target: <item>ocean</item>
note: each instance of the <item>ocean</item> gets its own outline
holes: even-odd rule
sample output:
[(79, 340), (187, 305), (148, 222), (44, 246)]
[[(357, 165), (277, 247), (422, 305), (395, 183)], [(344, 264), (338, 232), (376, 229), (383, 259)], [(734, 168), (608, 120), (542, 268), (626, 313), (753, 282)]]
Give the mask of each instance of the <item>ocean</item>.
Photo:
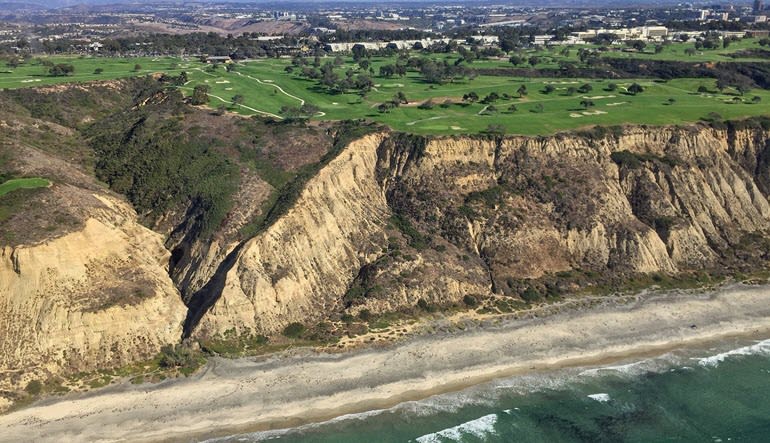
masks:
[(706, 347), (679, 350), (655, 358), (637, 359), (610, 366), (564, 369), (497, 380), (457, 392), (433, 396), (425, 400), (407, 402), (388, 409), (343, 416), (326, 422), (279, 430), (243, 434), (209, 440), (209, 443), (259, 442), (263, 441), (351, 443), (400, 442), (430, 443), (437, 442), (705, 442), (770, 442), (770, 340), (760, 341), (733, 340)]

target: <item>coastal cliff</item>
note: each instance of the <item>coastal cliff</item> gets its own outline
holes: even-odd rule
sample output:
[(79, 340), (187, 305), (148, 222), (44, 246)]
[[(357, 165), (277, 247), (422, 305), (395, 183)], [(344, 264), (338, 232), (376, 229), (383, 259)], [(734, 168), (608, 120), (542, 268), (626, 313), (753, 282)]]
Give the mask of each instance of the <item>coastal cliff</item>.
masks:
[(18, 111), (3, 121), (8, 130), (0, 134), (0, 175), (47, 178), (50, 188), (14, 191), (0, 200), (0, 397), (14, 398), (32, 381), (133, 364), (157, 357), (165, 345), (205, 345), (239, 337), (268, 340), (295, 323), (329, 339), (360, 334), (376, 316), (398, 313), (412, 316), (444, 309), (472, 309), (485, 314), (504, 313), (582, 291), (617, 290), (634, 280), (647, 286), (671, 279), (691, 279), (697, 283), (767, 269), (770, 242), (770, 128), (765, 118), (717, 126), (596, 128), (544, 137), (484, 136), (428, 137), (397, 133), (359, 122), (323, 126), (238, 119), (192, 109), (180, 97), (151, 88), (151, 99), (103, 118), (85, 130), (74, 124), (45, 122)]
[(329, 317), (329, 312), (386, 312), (415, 306), (419, 302), (435, 306), (461, 303), (466, 295), (482, 298), (491, 295), (522, 299), (528, 290), (544, 297), (604, 281), (618, 281), (642, 274), (671, 275), (719, 268), (746, 271), (765, 267), (766, 233), (770, 223), (766, 158), (768, 131), (759, 127), (720, 129), (702, 126), (682, 128), (626, 128), (613, 134), (596, 132), (548, 137), (432, 138), (382, 133), (359, 139), (309, 181), (295, 205), (278, 222), (234, 251), (217, 293), (208, 293), (210, 308), (189, 331), (198, 337), (222, 334), (229, 330), (273, 334), (292, 322), (314, 323)]
[[(41, 243), (0, 248), (0, 373), (0, 390), (26, 385), (33, 380), (45, 380), (53, 375), (89, 371), (99, 368), (113, 368), (150, 358), (164, 345), (178, 342), (186, 310), (167, 272), (169, 254), (163, 246), (162, 237), (137, 223), (135, 212), (125, 202), (109, 196), (83, 193), (81, 198), (90, 202), (77, 210), (87, 212), (81, 228)], [(67, 188), (62, 194), (83, 192), (61, 184)]]

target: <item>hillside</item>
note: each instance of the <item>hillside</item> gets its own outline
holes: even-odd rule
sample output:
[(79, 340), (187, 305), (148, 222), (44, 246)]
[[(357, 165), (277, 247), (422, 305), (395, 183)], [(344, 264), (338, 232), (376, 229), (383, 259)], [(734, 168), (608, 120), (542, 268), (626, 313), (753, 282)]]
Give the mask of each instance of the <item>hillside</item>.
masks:
[(431, 311), (473, 309), (484, 315), (505, 313), (564, 298), (651, 286), (698, 285), (767, 270), (770, 234), (769, 171), (770, 124), (766, 118), (685, 126), (596, 128), (544, 137), (506, 136), (422, 136), (405, 134), (361, 121), (314, 123), (249, 118), (192, 106), (164, 79), (141, 79), (1, 93), (0, 138), (0, 180), (34, 176), (50, 181), (51, 187), (16, 189), (0, 197), (0, 356), (0, 395), (8, 401), (22, 400), (41, 381), (47, 393), (72, 386), (73, 374), (139, 364), (156, 376), (159, 368), (184, 370), (190, 353), (238, 354), (245, 348), (276, 349), (286, 344), (337, 343), (343, 335), (354, 337), (398, 317), (417, 317)]

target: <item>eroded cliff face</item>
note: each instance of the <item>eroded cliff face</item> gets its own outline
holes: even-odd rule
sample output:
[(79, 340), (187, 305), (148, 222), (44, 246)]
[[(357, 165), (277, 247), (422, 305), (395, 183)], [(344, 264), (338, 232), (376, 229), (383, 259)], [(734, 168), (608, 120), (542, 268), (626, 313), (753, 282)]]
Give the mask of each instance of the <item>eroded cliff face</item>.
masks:
[(308, 183), (296, 205), (272, 226), (234, 251), (221, 277), (221, 296), (214, 294), (210, 308), (191, 329), (196, 336), (218, 335), (233, 329), (240, 332), (274, 333), (293, 321), (312, 323), (337, 312), (385, 312), (416, 305), (421, 298), (427, 304), (457, 304), (467, 295), (504, 295), (517, 298), (534, 285), (541, 293), (570, 291), (576, 283), (559, 277), (576, 273), (595, 279), (622, 279), (646, 273), (675, 274), (692, 270), (726, 269), (747, 270), (765, 266), (770, 212), (768, 201), (768, 132), (761, 128), (718, 130), (706, 127), (682, 128), (627, 128), (620, 134), (593, 137), (589, 134), (535, 138), (427, 138), (380, 133), (356, 141)]
[[(45, 380), (51, 375), (115, 367), (154, 356), (162, 345), (178, 342), (186, 310), (167, 273), (168, 253), (164, 248), (161, 236), (137, 224), (135, 212), (124, 202), (106, 195), (90, 194), (80, 198), (90, 198), (89, 217), (85, 219), (82, 228), (39, 244), (7, 246), (0, 251), (0, 371), (0, 390), (23, 386), (31, 380)], [(82, 192), (72, 188), (67, 192)]]
[(225, 273), (221, 293), (216, 302), (202, 317), (196, 330), (198, 334), (215, 335), (233, 329), (240, 333), (250, 332), (273, 333), (292, 321), (308, 322), (321, 319), (339, 309), (340, 299), (360, 268), (378, 257), (386, 240), (383, 228), (390, 214), (384, 195), (375, 178), (376, 150), (384, 135), (378, 134), (355, 141), (311, 179), (292, 208), (265, 231), (242, 245), (228, 267), (219, 271)]

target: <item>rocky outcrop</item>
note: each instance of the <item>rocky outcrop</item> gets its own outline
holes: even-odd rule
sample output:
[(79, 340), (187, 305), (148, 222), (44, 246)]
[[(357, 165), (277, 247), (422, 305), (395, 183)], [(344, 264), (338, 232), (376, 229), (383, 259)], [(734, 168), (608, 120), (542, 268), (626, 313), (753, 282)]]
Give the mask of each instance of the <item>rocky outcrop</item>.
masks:
[(54, 185), (66, 187), (68, 192), (78, 194), (77, 201), (89, 201), (89, 205), (78, 210), (89, 212), (81, 228), (38, 244), (6, 246), (0, 250), (0, 375), (0, 390), (23, 387), (31, 380), (44, 380), (53, 375), (120, 366), (155, 356), (162, 345), (179, 342), (186, 310), (167, 272), (169, 253), (164, 249), (162, 237), (137, 223), (135, 213), (128, 204), (114, 197), (103, 195), (64, 185)]

